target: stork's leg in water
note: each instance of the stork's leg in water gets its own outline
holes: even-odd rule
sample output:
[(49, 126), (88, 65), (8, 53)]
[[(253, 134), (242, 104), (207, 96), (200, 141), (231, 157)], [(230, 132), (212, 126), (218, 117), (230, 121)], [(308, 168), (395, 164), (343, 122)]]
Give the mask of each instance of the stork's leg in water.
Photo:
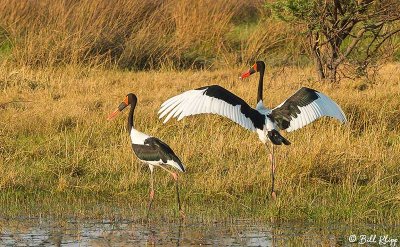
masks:
[(176, 173), (175, 174), (174, 178), (175, 180), (176, 193), (177, 199), (178, 208), (181, 218), (185, 218), (184, 212), (183, 212), (181, 208), (180, 197), (179, 192), (178, 177)]
[(167, 172), (171, 174), (175, 181), (176, 192), (177, 200), (178, 209), (181, 217), (183, 220), (185, 217), (185, 215), (182, 209), (181, 208), (180, 198), (179, 191), (178, 178), (178, 174), (168, 170), (168, 169), (162, 166), (159, 166), (162, 168), (167, 171)]
[(274, 201), (276, 198), (276, 194), (274, 186), (275, 178), (275, 171), (276, 167), (274, 151), (274, 144), (271, 144), (271, 151), (269, 156), (271, 164), (271, 196)]
[(154, 186), (153, 171), (153, 167), (150, 167), (150, 198), (148, 206), (147, 214), (146, 219), (148, 220), (152, 204), (154, 196)]

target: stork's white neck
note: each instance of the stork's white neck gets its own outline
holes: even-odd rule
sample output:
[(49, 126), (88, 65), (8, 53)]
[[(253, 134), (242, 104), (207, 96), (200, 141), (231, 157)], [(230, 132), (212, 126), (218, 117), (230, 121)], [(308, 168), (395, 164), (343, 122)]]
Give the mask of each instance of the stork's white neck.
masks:
[(257, 103), (256, 108), (256, 110), (261, 113), (265, 115), (270, 114), (271, 112), (271, 110), (265, 107), (262, 100), (261, 100)]
[(136, 144), (143, 145), (145, 140), (150, 137), (146, 134), (143, 133), (133, 128), (132, 127), (130, 134), (132, 144)]
[(257, 110), (261, 108), (265, 108), (265, 107), (262, 100), (259, 100), (256, 106), (256, 108)]

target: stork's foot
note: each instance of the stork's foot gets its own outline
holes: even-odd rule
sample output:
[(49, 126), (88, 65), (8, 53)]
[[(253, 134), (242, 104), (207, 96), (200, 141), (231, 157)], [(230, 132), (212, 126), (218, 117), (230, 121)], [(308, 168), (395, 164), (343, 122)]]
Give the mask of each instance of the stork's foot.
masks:
[(178, 179), (178, 174), (173, 172), (171, 174), (175, 181), (179, 180)]
[(276, 194), (276, 192), (274, 191), (271, 192), (271, 197), (273, 201), (275, 201), (277, 197)]
[(187, 219), (186, 218), (186, 216), (183, 210), (179, 210), (180, 219), (183, 220)]
[(153, 200), (154, 198), (154, 190), (151, 190), (150, 193), (149, 198), (150, 196), (150, 200)]
[(150, 191), (150, 196), (149, 194), (150, 199), (148, 205), (146, 218), (148, 222), (149, 220), (149, 218), (152, 205), (154, 197), (154, 191), (152, 188)]

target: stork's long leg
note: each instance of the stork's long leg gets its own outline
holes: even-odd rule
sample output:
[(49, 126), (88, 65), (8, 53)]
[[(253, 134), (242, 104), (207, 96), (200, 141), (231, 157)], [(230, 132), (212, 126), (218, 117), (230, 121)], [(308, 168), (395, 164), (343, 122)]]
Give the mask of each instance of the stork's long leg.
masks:
[(181, 209), (180, 197), (179, 192), (178, 177), (176, 176), (175, 184), (176, 190), (177, 199), (178, 209), (181, 214), (183, 214), (182, 210)]
[(181, 208), (180, 197), (179, 192), (178, 177), (177, 173), (175, 173), (162, 166), (159, 166), (162, 168), (172, 175), (175, 181), (176, 192), (178, 208), (180, 214), (182, 218), (185, 218), (185, 216)]
[(146, 217), (148, 220), (150, 212), (153, 201), (154, 195), (154, 184), (153, 171), (153, 167), (150, 167), (150, 198), (148, 206), (147, 215)]
[(270, 155), (271, 165), (271, 195), (274, 200), (276, 199), (276, 193), (274, 188), (275, 176), (275, 172), (276, 166), (275, 159), (274, 148), (274, 144), (271, 143), (271, 151)]
[(271, 165), (271, 196), (274, 201), (276, 198), (276, 194), (274, 186), (275, 180), (275, 172), (276, 166), (275, 159), (274, 148), (274, 144), (271, 143), (271, 149), (269, 149), (266, 143), (266, 147), (269, 153), (269, 157)]

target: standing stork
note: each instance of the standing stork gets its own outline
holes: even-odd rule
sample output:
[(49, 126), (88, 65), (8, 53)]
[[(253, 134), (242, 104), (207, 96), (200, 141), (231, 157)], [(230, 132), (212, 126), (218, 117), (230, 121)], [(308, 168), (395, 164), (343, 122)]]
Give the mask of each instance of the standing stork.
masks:
[(338, 105), (326, 95), (311, 88), (303, 87), (279, 105), (272, 110), (265, 107), (263, 103), (263, 81), (265, 66), (264, 61), (257, 61), (248, 71), (242, 74), (241, 79), (245, 78), (256, 72), (260, 73), (258, 88), (257, 104), (255, 109), (251, 107), (242, 99), (221, 86), (215, 85), (207, 86), (187, 91), (169, 99), (162, 104), (158, 113), (160, 118), (167, 117), (163, 120), (165, 124), (171, 117), (176, 117), (178, 121), (187, 116), (205, 113), (217, 114), (228, 118), (245, 128), (258, 134), (259, 138), (263, 144), (267, 144), (268, 139), (274, 144), (270, 151), (271, 171), (271, 195), (274, 200), (276, 196), (274, 187), (275, 167), (274, 151), (273, 146), (276, 145), (290, 145), (290, 142), (279, 133), (279, 130), (293, 131), (301, 128), (319, 118), (323, 116), (329, 116), (337, 119), (343, 123), (347, 121), (344, 113)]
[(178, 178), (177, 173), (170, 171), (165, 167), (169, 165), (182, 172), (185, 172), (185, 168), (180, 160), (173, 151), (167, 144), (155, 137), (150, 136), (135, 129), (134, 126), (134, 112), (137, 102), (137, 98), (135, 94), (129, 93), (115, 111), (108, 116), (108, 120), (112, 119), (129, 105), (131, 105), (128, 117), (128, 129), (131, 139), (133, 151), (139, 160), (149, 166), (151, 176), (150, 179), (150, 199), (148, 207), (147, 217), (148, 217), (154, 197), (153, 172), (154, 167), (156, 166), (160, 167), (170, 173), (175, 180), (178, 208), (178, 210), (183, 218), (183, 214), (181, 207), (179, 195)]

